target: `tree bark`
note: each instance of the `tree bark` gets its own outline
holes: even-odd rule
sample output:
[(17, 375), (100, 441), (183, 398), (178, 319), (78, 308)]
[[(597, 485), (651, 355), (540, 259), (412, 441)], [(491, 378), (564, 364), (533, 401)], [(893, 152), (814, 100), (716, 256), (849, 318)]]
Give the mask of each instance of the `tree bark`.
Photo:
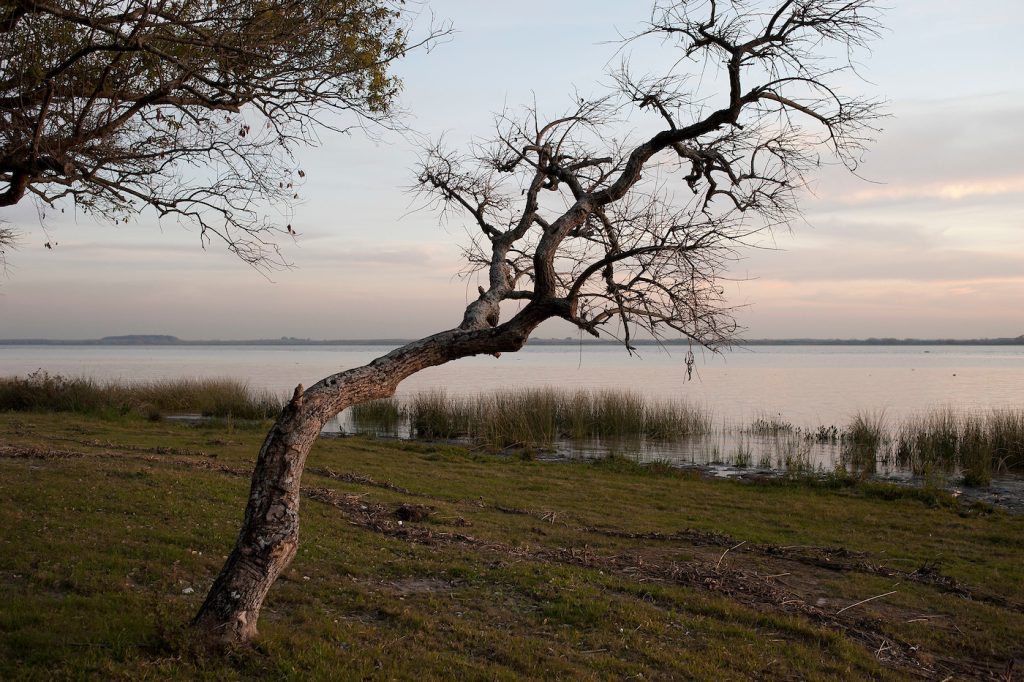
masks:
[(12, 206), (17, 204), (23, 198), (29, 183), (30, 177), (27, 173), (21, 172), (13, 172), (9, 181), (9, 185), (6, 191), (0, 193), (0, 207)]
[(326, 422), (351, 405), (392, 395), (401, 381), (419, 370), (459, 358), (485, 353), (516, 352), (540, 322), (556, 313), (556, 307), (531, 303), (512, 319), (499, 326), (482, 328), (469, 319), (462, 324), (476, 329), (454, 329), (407, 344), (364, 366), (329, 376), (307, 390), (300, 385), (266, 437), (254, 468), (247, 507), (237, 542), (191, 625), (210, 639), (242, 644), (257, 636), (257, 623), (262, 604), (274, 582), (293, 560), (298, 547), (300, 483), (307, 455)]

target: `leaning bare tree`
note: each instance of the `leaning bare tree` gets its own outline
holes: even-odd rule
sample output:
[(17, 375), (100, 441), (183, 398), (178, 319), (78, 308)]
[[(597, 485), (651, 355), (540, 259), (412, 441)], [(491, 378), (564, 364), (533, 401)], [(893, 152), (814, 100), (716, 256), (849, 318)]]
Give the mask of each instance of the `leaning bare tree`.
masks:
[[(673, 73), (657, 78), (634, 78), (625, 68), (616, 74), (616, 93), (593, 101), (582, 101), (568, 114), (542, 123), (535, 111), (500, 117), (497, 137), (462, 156), (437, 148), (427, 151), (418, 174), (418, 188), (441, 209), (462, 215), (477, 235), (466, 252), (470, 269), (482, 271), (478, 297), (467, 306), (459, 326), (405, 345), (365, 366), (329, 376), (307, 390), (300, 385), (267, 436), (258, 457), (242, 527), (235, 546), (193, 622), (201, 631), (230, 642), (253, 639), (261, 606), (270, 587), (294, 557), (298, 544), (300, 482), (306, 458), (323, 425), (341, 410), (360, 402), (392, 395), (401, 380), (422, 369), (472, 355), (517, 351), (541, 322), (558, 317), (591, 334), (610, 333), (629, 345), (632, 329), (677, 333), (709, 346), (726, 340), (735, 328), (718, 279), (736, 251), (753, 234), (792, 219), (805, 173), (828, 155), (854, 167), (877, 111), (873, 103), (844, 94), (834, 83), (849, 63), (837, 64), (828, 51), (855, 50), (878, 31), (872, 0), (780, 0), (770, 12), (757, 11), (748, 1), (705, 0), (657, 5), (644, 36), (658, 38), (676, 54), (672, 64), (720, 73), (718, 99), (687, 89), (686, 75)], [(631, 143), (611, 140), (618, 116), (629, 107), (647, 113), (648, 133)]]
[[(243, 260), (260, 268), (282, 263), (274, 239), (294, 233), (290, 217), (304, 173), (293, 156), (295, 149), (316, 140), (317, 131), (392, 119), (392, 103), (399, 84), (388, 67), (413, 46), (400, 0), (0, 0), (0, 208), (34, 197), (45, 211), (69, 206), (118, 223), (146, 210), (198, 227), (203, 245), (218, 237)], [(0, 230), (0, 253), (14, 241), (12, 230)], [(437, 30), (426, 30), (427, 42), (439, 36)]]

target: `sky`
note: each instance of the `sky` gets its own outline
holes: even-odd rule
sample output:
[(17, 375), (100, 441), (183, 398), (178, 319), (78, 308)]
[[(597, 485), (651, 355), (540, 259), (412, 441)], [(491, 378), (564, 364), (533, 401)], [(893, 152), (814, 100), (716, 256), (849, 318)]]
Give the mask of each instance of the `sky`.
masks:
[[(396, 68), (404, 83), (401, 101), (406, 123), (418, 135), (324, 136), (320, 147), (299, 153), (308, 180), (294, 221), (302, 237), (283, 249), (294, 267), (264, 276), (237, 260), (216, 243), (203, 250), (196, 230), (147, 215), (118, 227), (67, 214), (40, 218), (36, 207), (25, 202), (0, 214), (24, 235), (0, 277), (0, 338), (92, 338), (120, 334), (172, 334), (186, 339), (301, 338), (413, 338), (455, 326), (477, 283), (456, 277), (466, 234), (462, 220), (440, 221), (408, 193), (419, 152), (415, 137), (459, 143), (490, 134), (495, 111), (536, 102), (542, 114), (557, 116), (569, 105), (573, 91), (598, 95), (608, 80), (604, 70), (617, 62), (617, 36), (634, 32), (648, 16), (649, 4), (638, 0), (520, 0), (514, 3), (433, 0), (426, 4), (438, 19), (451, 21), (456, 34), (432, 50), (413, 53)], [(885, 98), (888, 117), (856, 177), (831, 167), (818, 174), (801, 203), (804, 217), (743, 254), (724, 284), (747, 338), (1000, 337), (1024, 335), (1024, 78), (1024, 46), (1016, 33), (1024, 21), (1024, 4), (1002, 0), (897, 0), (884, 14), (885, 34), (857, 59), (861, 93)], [(538, 336), (576, 336), (576, 332), (560, 322), (541, 327)]]

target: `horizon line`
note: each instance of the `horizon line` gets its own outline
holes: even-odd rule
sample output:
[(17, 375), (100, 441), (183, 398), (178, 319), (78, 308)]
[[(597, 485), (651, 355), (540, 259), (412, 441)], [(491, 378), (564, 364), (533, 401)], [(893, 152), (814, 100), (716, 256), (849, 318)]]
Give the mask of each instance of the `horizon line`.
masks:
[[(196, 345), (401, 345), (416, 340), (412, 338), (390, 337), (347, 339), (320, 339), (289, 337), (253, 339), (182, 339), (176, 336), (163, 334), (130, 334), (88, 339), (62, 339), (38, 338), (0, 339), (0, 345), (144, 345), (153, 346)], [(1014, 337), (966, 338), (867, 337), (863, 338), (819, 337), (796, 337), (736, 339), (724, 345), (741, 347), (745, 345), (1009, 345), (1024, 344), (1024, 334)], [(609, 339), (585, 339), (569, 337), (540, 337), (528, 339), (527, 344), (550, 345), (625, 345), (620, 341)], [(686, 338), (666, 339), (633, 339), (630, 345), (677, 345), (695, 343)]]

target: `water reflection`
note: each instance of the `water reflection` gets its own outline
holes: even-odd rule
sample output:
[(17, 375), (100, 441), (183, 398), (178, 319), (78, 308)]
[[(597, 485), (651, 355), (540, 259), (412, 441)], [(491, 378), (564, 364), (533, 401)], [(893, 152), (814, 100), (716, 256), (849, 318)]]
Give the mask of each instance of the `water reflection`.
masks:
[[(914, 473), (908, 464), (898, 462), (885, 443), (862, 444), (844, 438), (836, 426), (820, 427), (812, 431), (793, 427), (757, 430), (756, 421), (752, 428), (723, 427), (701, 434), (685, 436), (672, 441), (654, 440), (641, 438), (591, 439), (578, 440), (563, 438), (531, 448), (539, 459), (576, 458), (598, 458), (614, 455), (627, 456), (641, 463), (666, 463), (676, 466), (695, 466), (705, 468), (723, 476), (752, 472), (768, 474), (812, 475), (834, 472), (841, 468), (851, 474), (867, 477), (908, 478)], [(408, 439), (416, 437), (408, 418), (397, 416), (389, 423), (356, 421), (349, 410), (334, 418), (324, 429), (325, 434), (369, 435), (374, 437)], [(454, 438), (454, 442), (471, 445), (469, 439)]]

